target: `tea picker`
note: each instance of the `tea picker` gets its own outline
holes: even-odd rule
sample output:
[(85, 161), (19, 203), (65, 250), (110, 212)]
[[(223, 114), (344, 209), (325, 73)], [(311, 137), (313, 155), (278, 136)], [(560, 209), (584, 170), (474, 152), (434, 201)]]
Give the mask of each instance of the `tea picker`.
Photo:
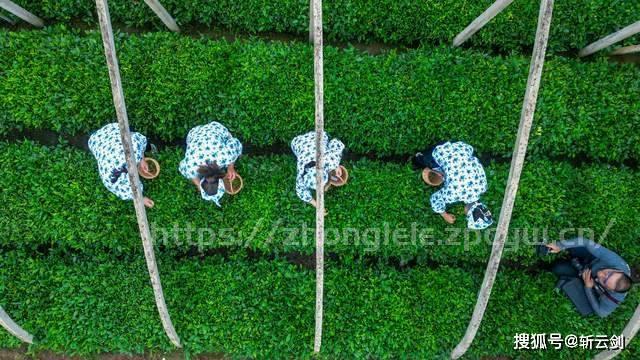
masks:
[[(89, 149), (98, 162), (98, 169), (100, 177), (105, 187), (111, 192), (123, 200), (132, 200), (133, 196), (123, 147), (119, 128), (117, 123), (111, 123), (92, 133), (88, 142)], [(143, 135), (134, 131), (131, 137), (132, 141), (132, 145), (135, 152), (135, 160), (138, 165), (138, 171), (143, 178), (148, 179), (153, 179), (159, 175), (160, 167), (157, 161), (152, 158), (144, 157), (144, 153), (147, 146), (147, 138)], [(147, 197), (143, 197), (144, 206), (150, 208), (154, 206), (154, 201)]]
[[(315, 200), (312, 195), (312, 191), (316, 189), (316, 136), (315, 132), (310, 132), (294, 138), (291, 143), (291, 147), (297, 161), (296, 193), (300, 199), (315, 206), (317, 205)], [(332, 139), (330, 142), (327, 134), (323, 132), (323, 146), (326, 150), (323, 157), (324, 161), (322, 174), (324, 190), (326, 192), (332, 185), (337, 187), (345, 185), (348, 180), (349, 174), (345, 167), (340, 164), (345, 145), (338, 139)]]
[(429, 186), (439, 186), (444, 183), (443, 187), (438, 191), (432, 194), (430, 200), (433, 211), (440, 214), (446, 222), (452, 224), (456, 221), (455, 216), (446, 211), (447, 206), (453, 203), (464, 202), (468, 228), (477, 230), (489, 227), (493, 222), (491, 213), (484, 204), (480, 203), (480, 197), (487, 189), (487, 182), (484, 170), (480, 162), (473, 154), (473, 147), (463, 142), (446, 142), (418, 153), (413, 159), (414, 166), (422, 169), (422, 178)]
[(242, 179), (235, 169), (235, 162), (241, 154), (243, 147), (239, 140), (231, 135), (228, 129), (218, 122), (212, 122), (205, 125), (197, 126), (189, 131), (186, 142), (187, 146), (184, 159), (180, 162), (179, 171), (185, 178), (190, 179), (204, 200), (212, 201), (220, 207), (220, 201), (225, 192), (234, 195), (241, 190), (243, 183)]
[(137, 160), (142, 157), (136, 153), (129, 125), (124, 95), (113, 33), (107, 0), (96, 0), (96, 6), (109, 77), (112, 96), (118, 124), (124, 157), (129, 170), (128, 175), (138, 227), (144, 251), (144, 255), (156, 305), (165, 333), (173, 345), (179, 348), (183, 346), (173, 324), (166, 303), (157, 264), (145, 207), (141, 184), (138, 174)]

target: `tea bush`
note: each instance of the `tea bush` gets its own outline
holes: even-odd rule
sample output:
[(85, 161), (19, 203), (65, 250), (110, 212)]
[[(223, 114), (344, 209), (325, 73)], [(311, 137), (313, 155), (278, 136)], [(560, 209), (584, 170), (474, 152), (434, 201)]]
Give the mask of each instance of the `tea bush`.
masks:
[[(137, 252), (141, 245), (131, 201), (122, 201), (105, 189), (98, 176), (95, 161), (89, 153), (64, 147), (51, 148), (25, 142), (18, 144), (0, 143), (0, 166), (6, 174), (1, 177), (0, 212), (0, 245), (30, 252), (51, 246), (56, 251), (125, 256)], [(288, 252), (312, 253), (314, 248), (315, 209), (295, 196), (295, 162), (293, 156), (244, 156), (236, 164), (245, 181), (245, 189), (235, 197), (224, 195), (222, 209), (201, 199), (194, 186), (180, 175), (177, 169), (184, 152), (180, 149), (171, 148), (161, 152), (158, 157), (163, 170), (159, 178), (145, 183), (145, 195), (155, 200), (156, 206), (147, 212), (152, 232), (162, 251), (183, 252), (195, 246), (203, 251), (219, 248), (246, 248), (272, 254)], [(465, 232), (466, 223), (461, 204), (451, 209), (459, 217), (455, 226), (449, 226), (430, 209), (429, 196), (431, 192), (409, 165), (363, 160), (345, 162), (350, 172), (350, 182), (347, 186), (327, 192), (326, 249), (347, 261), (365, 256), (433, 261), (448, 264), (483, 263), (489, 255), (495, 227), (483, 232)], [(536, 241), (574, 236), (584, 228), (594, 232), (584, 231), (585, 236), (593, 237), (623, 254), (628, 261), (635, 262), (640, 258), (640, 249), (637, 245), (640, 223), (633, 210), (639, 194), (638, 175), (632, 171), (604, 166), (575, 167), (567, 163), (538, 160), (526, 163), (521, 181), (504, 257), (523, 264), (536, 263), (532, 244)], [(508, 173), (508, 164), (486, 164), (489, 188), (483, 200), (498, 218)]]
[[(478, 53), (442, 47), (376, 56), (364, 55), (353, 49), (343, 50), (326, 47), (326, 127), (329, 133), (344, 140), (353, 152), (383, 155), (409, 155), (429, 144), (446, 139), (462, 139), (474, 145), (479, 152), (499, 156), (511, 156), (519, 120), (529, 64), (527, 56), (491, 57)], [(132, 125), (146, 134), (168, 140), (183, 139), (192, 126), (214, 119), (223, 122), (245, 142), (258, 146), (285, 146), (296, 135), (313, 128), (313, 83), (311, 46), (299, 43), (230, 42), (188, 38), (177, 34), (157, 33), (138, 36), (118, 35), (117, 41), (126, 101)], [(70, 134), (86, 133), (115, 117), (100, 36), (94, 32), (84, 36), (58, 28), (42, 32), (0, 32), (0, 67), (5, 70), (0, 73), (0, 134), (13, 129), (48, 129)], [(546, 64), (529, 150), (530, 155), (586, 158), (607, 161), (640, 160), (640, 104), (636, 96), (640, 91), (637, 67), (612, 64), (603, 59), (590, 63), (582, 63), (559, 57), (550, 57)]]
[[(638, 300), (637, 291), (607, 320), (579, 318), (565, 298), (552, 292), (553, 276), (522, 271), (538, 262), (530, 242), (572, 236), (586, 228), (633, 264), (640, 258), (638, 217), (634, 213), (639, 192), (637, 171), (600, 163), (640, 159), (637, 68), (606, 63), (602, 58), (586, 64), (551, 55), (547, 63), (530, 147), (531, 157), (525, 165), (501, 269), (488, 313), (469, 357), (500, 356), (572, 359), (593, 356), (591, 352), (572, 350), (521, 353), (512, 349), (515, 333), (614, 334), (621, 330)], [(122, 202), (102, 187), (91, 154), (65, 146), (47, 147), (28, 142), (0, 142), (0, 248), (0, 305), (39, 341), (31, 349), (86, 355), (105, 352), (134, 353), (172, 350), (157, 317), (131, 202)], [(190, 183), (176, 172), (183, 150), (171, 146), (158, 154), (163, 170), (159, 179), (145, 182), (145, 193), (157, 202), (149, 212), (167, 303), (188, 354), (215, 352), (238, 358), (311, 358), (313, 337), (314, 273), (284, 262), (285, 254), (313, 254), (314, 209), (298, 200), (294, 192), (295, 168), (292, 155), (248, 155), (237, 163), (247, 187), (236, 197), (225, 196), (222, 209), (201, 200)], [(490, 249), (493, 231), (465, 232), (461, 205), (453, 208), (459, 222), (451, 227), (429, 209), (427, 188), (407, 164), (363, 159), (345, 162), (352, 176), (348, 186), (327, 193), (327, 262), (323, 354), (328, 358), (444, 358), (465, 330)], [(529, 59), (516, 55), (493, 57), (459, 49), (431, 48), (374, 56), (326, 47), (327, 128), (354, 152), (405, 156), (433, 141), (462, 138), (490, 156), (508, 155), (513, 145)], [(251, 146), (284, 146), (293, 136), (312, 128), (313, 91), (311, 47), (303, 43), (224, 42), (161, 33), (136, 36), (116, 34), (131, 123), (146, 134), (173, 142), (184, 137), (190, 127), (216, 118)], [(91, 132), (114, 117), (99, 33), (79, 33), (60, 27), (42, 31), (0, 32), (0, 134), (22, 129), (45, 129), (73, 135)], [(180, 20), (192, 23), (215, 23), (248, 31), (306, 32), (305, 9), (296, 25), (276, 11), (298, 11), (294, 4), (269, 12), (242, 4), (162, 1)], [(468, 18), (439, 35), (410, 17), (438, 4), (413, 4), (414, 12), (407, 12), (404, 3), (389, 4), (388, 26), (372, 27), (359, 17), (328, 18), (335, 39), (379, 39), (399, 43), (450, 38)], [(535, 28), (519, 21), (508, 37), (506, 24), (517, 11), (538, 9), (516, 1), (509, 10), (476, 37), (476, 44), (499, 43), (510, 50), (529, 44), (518, 30)], [(90, 20), (92, 2), (38, 1), (29, 6), (64, 22), (75, 16)], [(509, 164), (485, 163), (490, 186), (484, 200), (498, 218)], [(141, 2), (111, 2), (114, 19), (132, 24), (158, 23)], [(598, 23), (580, 21), (594, 28), (628, 20), (607, 16), (622, 8), (634, 9), (630, 1), (607, 6)], [(587, 31), (554, 38), (553, 49), (574, 47), (591, 34)], [(19, 347), (19, 341), (0, 331), (0, 348)], [(400, 271), (384, 264), (415, 259), (417, 265)], [(551, 158), (587, 157), (589, 163), (581, 166)], [(210, 255), (202, 258), (182, 257), (194, 247)], [(375, 17), (366, 4), (344, 8)], [(636, 341), (620, 358), (637, 359)], [(565, 3), (557, 5), (556, 20), (569, 15)], [(186, 7), (199, 5), (198, 17), (189, 18)], [(484, 8), (487, 4), (450, 4)], [(264, 255), (247, 256), (246, 248)], [(394, 20), (395, 11), (409, 16)], [(596, 5), (576, 6), (580, 11)]]
[[(222, 353), (234, 358), (312, 358), (315, 273), (277, 259), (270, 261), (250, 259), (237, 255), (226, 258), (215, 255), (202, 259), (175, 259), (159, 254), (158, 259), (166, 301), (173, 321), (187, 353), (194, 354), (209, 352)], [(80, 258), (28, 257), (10, 252), (4, 253), (0, 261), (0, 302), (8, 313), (26, 329), (33, 333), (37, 341), (30, 350), (45, 350), (83, 355), (105, 352), (143, 353), (174, 350), (162, 330), (142, 253), (138, 250), (136, 259), (125, 261), (110, 259), (99, 261)], [(362, 264), (340, 265), (328, 260), (326, 267), (324, 332), (322, 354), (328, 358), (441, 358), (453, 348), (464, 332), (482, 279), (482, 268), (417, 267), (401, 271), (386, 266), (368, 267)], [(639, 294), (635, 291), (611, 317), (604, 321), (597, 318), (580, 318), (564, 296), (553, 293), (554, 276), (542, 273), (535, 276), (501, 268), (487, 314), (468, 357), (495, 356), (518, 357), (525, 353), (513, 349), (513, 336), (517, 333), (552, 333), (610, 336), (619, 332), (633, 312)], [(562, 351), (550, 349), (526, 354), (537, 358), (571, 359), (592, 357), (596, 352), (564, 347)], [(16, 347), (20, 344), (6, 332), (0, 331), (0, 348)], [(638, 343), (634, 341), (621, 358), (633, 359), (637, 355)]]
[[(491, 4), (493, 0), (472, 1), (440, 0), (436, 1), (384, 0), (369, 1), (336, 0), (323, 2), (324, 37), (333, 41), (380, 41), (390, 44), (413, 45), (417, 43), (451, 43), (454, 37)], [(180, 25), (215, 26), (242, 33), (277, 32), (291, 33), (302, 37), (308, 34), (309, 1), (281, 0), (267, 2), (255, 0), (245, 1), (222, 0), (213, 2), (201, 0), (186, 1), (164, 0), (163, 4)], [(640, 6), (637, 1), (624, 1), (606, 2), (595, 0), (569, 0), (555, 3), (548, 51), (562, 51), (581, 48), (592, 42), (636, 21)], [(513, 3), (470, 40), (472, 45), (495, 48), (503, 52), (518, 51), (529, 51), (533, 43), (540, 1), (524, 0)], [(73, 23), (76, 19), (93, 24), (98, 23), (93, 1), (64, 0), (60, 1), (42, 0), (19, 0), (27, 9), (51, 22)], [(129, 25), (166, 29), (158, 18), (142, 1), (114, 0), (109, 2), (112, 21)], [(634, 43), (634, 38), (627, 40), (629, 44)]]

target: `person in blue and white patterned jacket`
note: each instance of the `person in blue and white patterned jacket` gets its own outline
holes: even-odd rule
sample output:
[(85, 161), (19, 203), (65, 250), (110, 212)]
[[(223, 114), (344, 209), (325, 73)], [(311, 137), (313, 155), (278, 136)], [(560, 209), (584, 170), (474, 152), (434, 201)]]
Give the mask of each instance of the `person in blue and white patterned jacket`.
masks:
[(235, 168), (235, 162), (242, 153), (243, 146), (238, 139), (233, 137), (227, 128), (217, 122), (212, 122), (205, 125), (197, 126), (190, 130), (187, 137), (187, 145), (185, 157), (180, 163), (179, 170), (184, 177), (191, 180), (200, 192), (202, 199), (213, 201), (220, 208), (220, 200), (225, 192), (223, 178), (233, 180), (237, 175)]
[[(99, 174), (104, 185), (108, 190), (123, 200), (133, 200), (133, 195), (130, 180), (128, 174), (124, 152), (118, 123), (111, 123), (92, 133), (88, 142), (89, 149), (96, 159), (98, 164)], [(148, 164), (143, 160), (145, 150), (147, 146), (147, 140), (145, 136), (136, 132), (132, 132), (131, 135), (132, 144), (136, 161), (140, 170), (148, 172)], [(149, 197), (143, 197), (144, 205), (149, 208), (153, 207), (154, 203)], [(143, 191), (143, 185), (140, 181), (140, 190)]]
[[(312, 191), (316, 190), (316, 132), (310, 132), (294, 138), (290, 144), (297, 161), (296, 193), (301, 200), (316, 207), (316, 202), (312, 195)], [(324, 156), (323, 187), (328, 183), (330, 172), (337, 170), (340, 165), (342, 154), (345, 147), (343, 143), (337, 139), (333, 139), (329, 141), (328, 135), (324, 132), (323, 137)]]
[(446, 211), (447, 205), (462, 201), (465, 205), (468, 229), (485, 229), (493, 223), (492, 215), (485, 205), (480, 202), (480, 197), (487, 189), (487, 179), (482, 164), (473, 154), (473, 147), (463, 142), (446, 142), (434, 147), (432, 151), (426, 151), (422, 153), (417, 153), (414, 159), (414, 165), (423, 168), (429, 168), (440, 174), (444, 181), (442, 188), (431, 196), (430, 200), (433, 211), (439, 214), (449, 223), (455, 223), (455, 216)]

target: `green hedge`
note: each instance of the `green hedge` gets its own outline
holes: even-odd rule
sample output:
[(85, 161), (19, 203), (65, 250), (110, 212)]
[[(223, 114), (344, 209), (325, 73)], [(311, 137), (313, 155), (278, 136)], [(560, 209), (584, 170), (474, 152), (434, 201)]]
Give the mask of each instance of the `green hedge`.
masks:
[[(386, 43), (407, 45), (423, 42), (450, 43), (454, 37), (491, 4), (493, 0), (471, 1), (444, 0), (419, 2), (408, 0), (380, 0), (374, 1), (337, 0), (324, 2), (324, 26), (326, 39), (342, 41), (382, 41)], [(216, 26), (235, 31), (252, 33), (263, 32), (284, 32), (304, 36), (308, 33), (308, 0), (282, 0), (267, 2), (257, 0), (243, 1), (224, 0), (215, 2), (199, 0), (194, 1), (164, 0), (163, 4), (180, 24)], [(555, 3), (549, 46), (550, 51), (557, 51), (582, 48), (589, 43), (636, 21), (640, 8), (639, 2), (630, 0), (610, 2), (595, 0), (569, 0)], [(525, 0), (513, 3), (481, 31), (472, 38), (473, 45), (498, 48), (507, 51), (527, 49), (532, 46), (538, 16), (539, 2), (535, 0)], [(23, 6), (49, 21), (70, 23), (71, 19), (78, 19), (96, 24), (95, 5), (92, 1), (66, 0), (62, 1), (40, 0), (20, 0)], [(142, 1), (112, 0), (110, 6), (112, 20), (132, 26), (152, 26), (157, 29), (164, 29), (164, 25)]]
[[(0, 144), (0, 168), (6, 169), (0, 179), (0, 204), (0, 245), (19, 248), (29, 253), (38, 248), (52, 247), (63, 252), (75, 251), (99, 256), (104, 253), (124, 256), (135, 253), (141, 246), (132, 204), (118, 199), (104, 188), (97, 174), (95, 161), (89, 153), (62, 147), (50, 148), (27, 142), (19, 144)], [(169, 148), (158, 155), (164, 171), (158, 179), (145, 182), (145, 194), (157, 203), (148, 213), (153, 235), (164, 250), (182, 252), (194, 246), (204, 250), (219, 248), (249, 248), (271, 254), (290, 252), (312, 253), (314, 249), (315, 210), (295, 196), (295, 165), (293, 156), (244, 156), (237, 164), (240, 173), (244, 175), (245, 189), (237, 196), (223, 198), (223, 209), (202, 200), (194, 187), (176, 171), (184, 151)], [(461, 204), (452, 209), (459, 219), (455, 226), (449, 226), (430, 209), (428, 198), (431, 191), (407, 165), (361, 160), (345, 164), (350, 170), (351, 180), (348, 186), (330, 191), (327, 196), (328, 215), (326, 220), (327, 252), (337, 253), (346, 261), (366, 255), (447, 263), (483, 263), (489, 255), (494, 231), (464, 232), (466, 224)], [(633, 263), (640, 259), (640, 247), (636, 244), (640, 233), (640, 221), (633, 210), (640, 193), (637, 173), (605, 166), (575, 167), (563, 162), (531, 161), (526, 164), (511, 224), (511, 234), (504, 253), (504, 258), (527, 264), (537, 262), (531, 244), (545, 237), (556, 239), (564, 228), (566, 237), (576, 234), (579, 228), (592, 228), (598, 238), (610, 227), (605, 243)], [(486, 168), (490, 186), (484, 200), (498, 218), (508, 171), (508, 164), (490, 164)]]
[[(193, 354), (208, 352), (224, 353), (234, 358), (308, 358), (312, 357), (315, 284), (314, 273), (280, 261), (247, 260), (240, 257), (224, 259), (214, 255), (201, 260), (187, 259), (178, 261), (159, 255), (158, 260), (166, 301), (177, 331), (187, 352)], [(84, 355), (106, 352), (131, 353), (170, 351), (174, 349), (164, 334), (156, 310), (141, 250), (137, 259), (130, 261), (47, 258), (28, 258), (4, 252), (0, 269), (0, 303), (13, 318), (34, 335), (38, 342), (29, 349)], [(461, 337), (471, 314), (482, 275), (481, 269), (431, 268), (419, 267), (401, 271), (386, 267), (342, 266), (328, 261), (325, 274), (325, 312), (322, 354), (327, 358), (440, 358), (447, 354)], [(619, 332), (633, 312), (639, 294), (635, 291), (607, 321), (595, 318), (582, 319), (572, 309), (568, 300), (552, 291), (554, 280), (550, 274), (541, 274), (534, 277), (502, 268), (493, 293), (493, 299), (468, 358), (495, 356), (559, 359), (588, 358), (596, 353), (578, 349), (558, 351), (522, 352), (513, 350), (513, 336), (517, 333), (551, 333), (610, 336)], [(0, 331), (0, 348), (17, 347), (20, 343), (4, 331)], [(637, 340), (622, 358), (637, 358)]]
[[(409, 155), (428, 144), (447, 139), (464, 139), (482, 153), (510, 156), (519, 120), (529, 64), (528, 57), (492, 57), (468, 51), (438, 48), (376, 56), (363, 55), (352, 49), (344, 51), (326, 47), (326, 127), (330, 133), (342, 139), (351, 151), (384, 155)], [(140, 36), (119, 36), (117, 41), (125, 92), (131, 124), (146, 134), (168, 140), (183, 139), (191, 127), (212, 119), (220, 120), (244, 141), (256, 146), (285, 145), (295, 136), (313, 127), (313, 83), (311, 46), (297, 43), (236, 42), (197, 40), (173, 34), (157, 33)], [(115, 116), (100, 37), (96, 32), (82, 37), (59, 28), (42, 32), (0, 32), (0, 90), (0, 134), (16, 128), (54, 130), (71, 134), (88, 133)], [(551, 56), (546, 64), (529, 150), (534, 155), (570, 157), (580, 156), (611, 161), (640, 158), (640, 104), (636, 96), (640, 91), (637, 67), (611, 64), (602, 59), (589, 64)]]

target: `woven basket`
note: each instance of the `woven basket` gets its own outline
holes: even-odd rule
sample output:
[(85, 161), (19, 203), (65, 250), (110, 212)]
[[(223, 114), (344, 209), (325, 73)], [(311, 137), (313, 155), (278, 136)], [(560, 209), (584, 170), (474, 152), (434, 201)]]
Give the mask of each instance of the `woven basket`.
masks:
[(422, 173), (422, 178), (425, 183), (431, 186), (438, 186), (442, 184), (443, 182), (443, 178), (442, 174), (439, 173), (428, 168), (425, 168)]
[(238, 193), (242, 190), (243, 186), (243, 180), (241, 176), (240, 175), (236, 175), (235, 180), (231, 181), (226, 178), (223, 179), (225, 190), (228, 194), (233, 195), (237, 194)]
[(159, 175), (160, 171), (160, 166), (157, 160), (156, 160), (152, 158), (146, 157), (142, 160), (147, 162), (149, 168), (149, 172), (139, 171), (140, 176), (141, 176), (146, 179), (153, 179), (157, 177)]
[(347, 170), (344, 166), (340, 165), (338, 169), (340, 169), (341, 174), (340, 176), (334, 175), (330, 175), (329, 183), (333, 186), (338, 187), (343, 186), (347, 183), (349, 178), (349, 174)]

